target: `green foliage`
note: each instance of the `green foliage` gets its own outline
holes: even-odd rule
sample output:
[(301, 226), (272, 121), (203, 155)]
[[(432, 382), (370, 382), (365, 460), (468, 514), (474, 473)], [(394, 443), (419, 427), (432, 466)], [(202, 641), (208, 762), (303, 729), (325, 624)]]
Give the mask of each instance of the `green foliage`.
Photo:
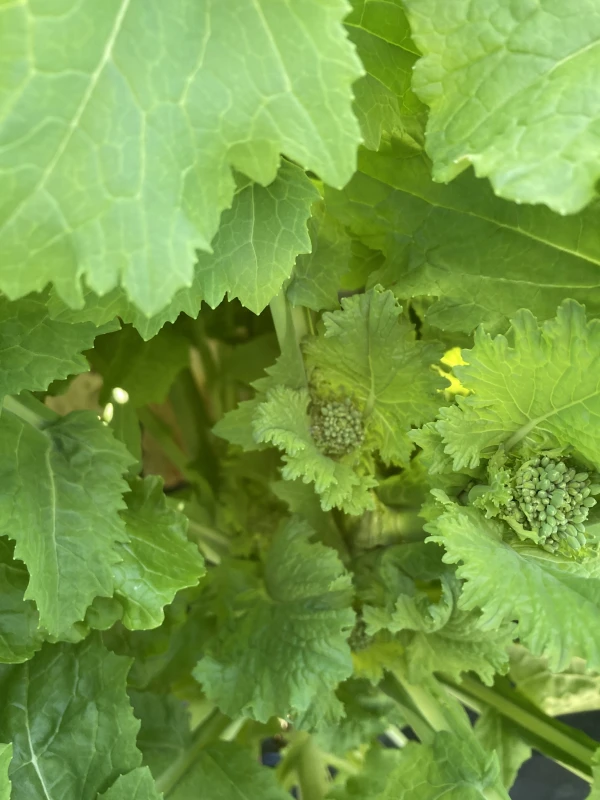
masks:
[[(505, 800), (521, 765), (535, 748), (585, 779), (599, 795), (599, 744), (554, 715), (600, 708), (600, 241), (598, 145), (600, 16), (592, 0), (530, 2), (439, 0), (79, 0), (0, 3), (0, 800), (285, 800)], [(464, 706), (479, 713), (473, 726)]]

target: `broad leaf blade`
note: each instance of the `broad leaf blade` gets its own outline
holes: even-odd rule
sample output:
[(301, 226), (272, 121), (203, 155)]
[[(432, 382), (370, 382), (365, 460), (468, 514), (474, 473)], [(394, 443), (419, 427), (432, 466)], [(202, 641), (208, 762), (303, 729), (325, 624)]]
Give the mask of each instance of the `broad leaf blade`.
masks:
[(16, 541), (15, 556), (26, 564), (31, 578), (25, 596), (34, 600), (39, 610), (40, 624), (52, 635), (59, 636), (84, 617), (87, 608), (96, 596), (111, 596), (113, 592), (112, 567), (120, 560), (117, 545), (126, 541), (125, 527), (117, 512), (124, 506), (122, 495), (128, 488), (122, 477), (133, 459), (93, 412), (75, 412), (50, 424), (41, 431), (5, 410), (0, 419), (0, 463), (2, 467), (0, 501), (0, 534), (8, 536)]
[(116, 594), (124, 608), (123, 624), (131, 630), (159, 627), (164, 618), (164, 607), (171, 602), (178, 590), (195, 585), (204, 573), (204, 562), (196, 547), (186, 539), (187, 518), (179, 512), (167, 507), (162, 489), (162, 480), (156, 476), (149, 476), (144, 479), (135, 479), (131, 484), (131, 491), (124, 497), (128, 507), (119, 514), (125, 524), (128, 540), (118, 549), (122, 560), (113, 567)]
[(269, 551), (264, 568), (264, 585), (242, 615), (231, 613), (221, 626), (205, 657), (198, 664), (194, 672), (208, 697), (214, 700), (224, 712), (233, 716), (243, 713), (265, 723), (271, 716), (302, 715), (316, 702), (315, 717), (339, 717), (340, 705), (336, 698), (329, 699), (335, 686), (350, 675), (352, 668), (349, 648), (346, 640), (354, 619), (351, 607), (351, 580), (334, 551), (309, 541), (311, 531), (304, 523), (292, 522), (278, 534)]
[(244, 306), (259, 314), (278, 292), (284, 281), (290, 276), (297, 254), (311, 252), (311, 242), (306, 225), (312, 203), (319, 198), (319, 194), (302, 169), (284, 161), (275, 180), (266, 187), (254, 184), (242, 189), (235, 197), (232, 208), (224, 213), (219, 231), (212, 244), (212, 254), (200, 254), (196, 269), (204, 297), (212, 307), (217, 306), (227, 293), (230, 298), (238, 297)]
[(136, 747), (136, 736), (139, 724), (134, 718), (126, 695), (126, 678), (130, 661), (109, 653), (95, 635), (77, 645), (46, 645), (30, 662), (17, 666), (0, 668), (3, 702), (0, 714), (0, 737), (12, 741), (14, 750), (9, 772), (13, 784), (11, 800), (46, 800), (59, 797), (65, 800), (94, 800), (122, 774), (136, 768), (141, 763), (141, 755)]
[(438, 298), (426, 308), (426, 322), (446, 330), (471, 332), (482, 321), (489, 330), (506, 330), (508, 319), (525, 306), (540, 319), (549, 319), (566, 296), (585, 303), (591, 316), (600, 316), (600, 249), (596, 232), (600, 223), (600, 205), (596, 203), (575, 217), (562, 217), (543, 207), (524, 208), (496, 197), (489, 185), (466, 172), (447, 186), (431, 181), (431, 164), (422, 151), (395, 140), (375, 154), (362, 149), (359, 154), (359, 170), (342, 192), (325, 189), (326, 208), (367, 245), (384, 252), (388, 261), (370, 278), (390, 288), (402, 299), (420, 295)]
[(12, 758), (13, 748), (12, 744), (0, 744), (0, 800), (11, 800), (12, 785), (8, 775), (10, 764)]
[[(343, 30), (346, 2), (305, 0), (293, 3), (176, 0), (167, 5), (156, 0), (146, 3), (112, 0), (104, 5), (86, 0), (64, 15), (60, 0), (53, 0), (43, 8), (7, 5), (2, 12), (0, 50), (6, 78), (0, 98), (5, 118), (0, 141), (0, 172), (5, 190), (0, 208), (0, 288), (13, 299), (53, 282), (62, 298), (74, 308), (82, 305), (82, 280), (100, 296), (122, 283), (133, 302), (149, 316), (166, 306), (177, 290), (192, 284), (194, 248), (209, 250), (222, 211), (231, 204), (234, 192), (232, 166), (265, 186), (275, 178), (281, 153), (313, 170), (334, 187), (343, 185), (352, 174), (360, 133), (351, 108), (351, 84), (361, 73), (360, 64)], [(51, 109), (43, 126), (38, 121)]]
[(497, 194), (520, 203), (544, 203), (562, 214), (577, 212), (596, 196), (595, 184), (599, 176), (600, 147), (594, 126), (600, 112), (600, 63), (596, 52), (600, 38), (600, 14), (594, 0), (573, 0), (569, 4), (513, 5), (503, 0), (492, 0), (476, 7), (468, 0), (458, 0), (449, 4), (443, 0), (404, 0), (416, 43), (424, 56), (416, 66), (413, 85), (418, 96), (432, 108), (427, 129), (427, 149), (434, 162), (434, 178), (447, 182), (472, 163), (478, 176), (489, 176)]

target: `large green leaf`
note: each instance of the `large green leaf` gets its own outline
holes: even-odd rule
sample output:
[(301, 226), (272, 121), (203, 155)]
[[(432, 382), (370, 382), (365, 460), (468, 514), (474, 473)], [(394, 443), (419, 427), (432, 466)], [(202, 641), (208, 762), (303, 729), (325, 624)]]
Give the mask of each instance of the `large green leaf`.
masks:
[(404, 0), (416, 44), (424, 55), (415, 68), (413, 85), (418, 95), (431, 109), (427, 132), (427, 149), (433, 160), (436, 180), (447, 181), (472, 164), (478, 176), (489, 176), (497, 194), (517, 202), (544, 203), (562, 214), (577, 212), (596, 195), (595, 184), (600, 175), (600, 139), (596, 123), (600, 114), (600, 61), (597, 54), (600, 41), (600, 11), (595, 0), (572, 0), (566, 5), (557, 0), (539, 4), (490, 0), (474, 6), (471, 0)]
[(40, 625), (56, 637), (68, 631), (72, 624), (82, 619), (95, 596), (112, 596), (114, 582), (112, 568), (120, 559), (118, 544), (127, 540), (124, 523), (117, 512), (124, 507), (122, 496), (128, 487), (122, 476), (133, 459), (93, 412), (75, 412), (40, 429), (34, 427), (5, 409), (0, 418), (0, 532), (16, 541), (15, 557), (23, 561), (29, 570), (30, 579), (25, 598), (35, 600), (40, 616)]
[(200, 253), (196, 268), (198, 281), (205, 299), (213, 308), (220, 303), (226, 294), (231, 298), (237, 297), (247, 307), (259, 314), (278, 292), (284, 281), (290, 276), (297, 254), (311, 252), (311, 242), (307, 228), (311, 205), (320, 195), (302, 169), (288, 162), (284, 162), (275, 180), (266, 187), (254, 184), (242, 189), (235, 197), (232, 208), (223, 214), (219, 231), (212, 244), (213, 254)]
[(164, 618), (164, 606), (171, 602), (179, 590), (196, 584), (204, 572), (204, 563), (197, 547), (186, 539), (187, 518), (183, 514), (168, 507), (162, 489), (162, 479), (156, 476), (149, 476), (144, 479), (135, 479), (131, 484), (131, 490), (125, 497), (127, 508), (119, 514), (125, 523), (128, 540), (117, 549), (122, 560), (113, 567), (116, 594), (124, 608), (123, 624), (130, 629), (145, 629), (159, 626)]
[(579, 563), (547, 553), (540, 548), (521, 544), (511, 545), (503, 540), (504, 524), (496, 520), (487, 519), (477, 509), (448, 504), (443, 514), (426, 526), (432, 540), (446, 548), (444, 559), (447, 563), (458, 564), (457, 575), (465, 581), (459, 605), (466, 610), (482, 609), (481, 626), (496, 630), (507, 620), (517, 620), (516, 636), (536, 655), (547, 657), (550, 670), (557, 671), (565, 667), (575, 655), (586, 659), (590, 668), (597, 669), (600, 665), (600, 643), (596, 634), (596, 623), (600, 609), (600, 562), (596, 559), (586, 563)]
[(556, 318), (539, 325), (529, 310), (522, 310), (512, 321), (510, 338), (500, 335), (493, 337), (481, 329), (476, 332), (474, 348), (463, 353), (468, 366), (456, 367), (455, 372), (461, 381), (474, 394), (457, 398), (457, 405), (441, 410), (437, 429), (444, 439), (446, 452), (453, 457), (455, 469), (477, 466), (482, 456), (488, 456), (502, 443), (508, 450), (524, 441), (539, 446), (572, 446), (585, 458), (600, 468), (600, 320), (586, 321), (585, 309), (575, 302), (567, 300), (559, 307)]
[(481, 321), (490, 329), (506, 328), (508, 318), (525, 306), (541, 319), (549, 319), (566, 296), (585, 303), (591, 316), (600, 316), (600, 249), (597, 231), (600, 224), (600, 203), (596, 203), (575, 217), (562, 217), (543, 207), (527, 208), (497, 198), (488, 185), (468, 172), (447, 186), (433, 182), (430, 176), (430, 164), (423, 152), (394, 140), (376, 153), (360, 150), (358, 171), (343, 192), (326, 189), (326, 208), (370, 247), (384, 251), (388, 261), (370, 279), (391, 288), (400, 299), (421, 295), (438, 298), (426, 308), (426, 321), (442, 329), (471, 332)]
[(361, 128), (364, 144), (371, 149), (378, 150), (383, 133), (400, 135), (406, 133), (422, 140), (425, 120), (425, 109), (411, 89), (413, 68), (419, 53), (411, 39), (410, 28), (402, 7), (402, 0), (352, 0), (352, 11), (344, 21), (350, 38), (354, 45), (367, 73), (354, 84), (355, 101), (354, 106)]
[(194, 672), (209, 698), (213, 699), (224, 712), (234, 716), (242, 713), (265, 723), (271, 716), (302, 715), (315, 703), (315, 716), (332, 718), (340, 715), (341, 705), (330, 692), (337, 684), (349, 676), (352, 670), (350, 651), (346, 640), (354, 620), (351, 604), (351, 580), (334, 551), (308, 541), (311, 533), (305, 523), (291, 522), (278, 535), (269, 549), (264, 567), (264, 584), (249, 595), (244, 604), (244, 595), (240, 596), (240, 611), (233, 605), (220, 626), (215, 639), (208, 643), (208, 653), (198, 664)]
[(74, 308), (82, 304), (82, 279), (101, 296), (121, 283), (137, 306), (150, 316), (168, 304), (176, 291), (193, 283), (194, 248), (209, 250), (222, 211), (232, 203), (234, 191), (233, 167), (265, 186), (275, 179), (281, 152), (339, 187), (351, 177), (360, 133), (351, 108), (351, 85), (362, 69), (341, 24), (347, 9), (344, 0), (279, 2), (271, 0), (175, 0), (167, 5), (159, 0), (86, 0), (66, 10), (62, 0), (50, 0), (42, 6), (3, 4), (0, 47), (2, 129), (0, 135), (0, 173), (4, 190), (0, 207), (0, 288), (13, 299), (53, 282), (63, 299)]
[(76, 645), (47, 645), (31, 660), (22, 665), (0, 667), (0, 682), (3, 700), (0, 712), (0, 738), (13, 741), (13, 757), (9, 770), (13, 786), (11, 798), (16, 800), (96, 800), (98, 792), (105, 791), (120, 775), (140, 766), (141, 755), (136, 746), (136, 736), (139, 724), (134, 717), (126, 695), (126, 678), (130, 661), (108, 652), (95, 635)]
[(88, 321), (73, 324), (51, 319), (43, 297), (31, 296), (12, 303), (0, 295), (0, 398), (7, 394), (18, 394), (23, 391), (43, 391), (54, 381), (87, 371), (89, 366), (82, 352), (90, 348), (98, 334), (115, 329), (119, 325), (106, 325), (101, 330)]

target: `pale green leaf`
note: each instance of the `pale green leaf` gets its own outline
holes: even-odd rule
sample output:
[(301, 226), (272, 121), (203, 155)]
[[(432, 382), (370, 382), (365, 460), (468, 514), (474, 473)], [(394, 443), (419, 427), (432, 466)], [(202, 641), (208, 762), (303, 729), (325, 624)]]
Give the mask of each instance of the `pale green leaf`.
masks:
[(398, 596), (392, 609), (364, 606), (363, 613), (368, 632), (372, 634), (383, 628), (395, 633), (401, 632), (400, 641), (404, 644), (408, 679), (417, 684), (426, 677), (440, 671), (460, 682), (462, 674), (471, 671), (477, 673), (483, 682), (491, 685), (496, 674), (506, 672), (508, 665), (507, 649), (513, 638), (511, 624), (504, 624), (497, 630), (487, 630), (480, 625), (480, 615), (478, 611), (463, 611), (457, 605), (458, 589), (448, 577), (442, 577), (442, 594), (438, 602), (431, 602), (426, 592), (416, 591), (412, 594), (403, 593)]
[(600, 468), (600, 321), (587, 322), (584, 308), (575, 302), (567, 300), (559, 307), (556, 318), (539, 325), (529, 310), (520, 311), (512, 321), (510, 340), (501, 335), (493, 337), (481, 329), (476, 332), (474, 348), (462, 353), (468, 366), (456, 367), (454, 371), (463, 384), (475, 394), (457, 398), (457, 405), (441, 410), (437, 429), (444, 439), (446, 452), (453, 457), (454, 468), (476, 467), (482, 457), (489, 457), (501, 443), (509, 450), (521, 442), (546, 447), (572, 445), (581, 456)]
[(212, 254), (199, 253), (196, 269), (204, 298), (209, 305), (216, 307), (227, 293), (229, 298), (239, 297), (241, 303), (256, 313), (260, 313), (279, 291), (284, 281), (290, 276), (297, 254), (311, 252), (311, 242), (307, 227), (311, 204), (319, 198), (319, 193), (302, 169), (284, 160), (275, 180), (266, 187), (254, 184), (242, 189), (235, 197), (232, 208), (223, 214), (219, 231), (212, 244)]
[(600, 11), (594, 0), (571, 0), (568, 5), (558, 2), (513, 4), (504, 0), (491, 0), (475, 5), (469, 0), (404, 0), (415, 41), (424, 56), (415, 67), (413, 86), (420, 99), (431, 107), (427, 131), (427, 149), (434, 162), (434, 178), (446, 182), (472, 164), (478, 177), (489, 177), (497, 194), (520, 203), (544, 203), (562, 214), (576, 212), (596, 196), (595, 184), (600, 176), (600, 140), (596, 127), (600, 109), (600, 66), (597, 50), (600, 39)]
[(553, 716), (588, 711), (600, 710), (600, 673), (589, 670), (585, 661), (580, 658), (573, 658), (562, 672), (553, 672), (549, 668), (547, 659), (534, 656), (523, 646), (514, 644), (509, 650), (510, 662), (510, 677), (521, 693), (547, 713)]
[(157, 476), (149, 476), (144, 479), (136, 479), (131, 483), (130, 492), (124, 497), (128, 507), (120, 513), (129, 540), (117, 548), (121, 559), (113, 568), (116, 595), (124, 607), (123, 624), (130, 629), (144, 629), (158, 627), (164, 619), (164, 606), (170, 603), (179, 590), (195, 585), (204, 573), (204, 563), (197, 547), (186, 539), (187, 519), (183, 514), (167, 506), (162, 488), (162, 479)]
[(0, 138), (0, 172), (4, 189), (0, 210), (0, 288), (13, 299), (53, 282), (62, 298), (74, 308), (82, 305), (82, 280), (100, 296), (122, 283), (132, 301), (149, 316), (168, 305), (176, 291), (193, 283), (194, 248), (209, 250), (222, 211), (232, 204), (234, 190), (232, 167), (265, 186), (275, 179), (281, 152), (335, 186), (342, 186), (353, 173), (360, 130), (351, 109), (353, 81), (362, 73), (360, 64), (341, 24), (347, 10), (345, 0), (300, 0), (296, 2), (176, 0), (172, 3), (113, 0), (101, 4), (85, 0), (65, 14), (62, 0), (52, 0), (42, 6), (3, 5), (0, 68), (3, 78), (0, 100), (4, 121)]
[(315, 715), (332, 718), (341, 711), (341, 705), (331, 693), (334, 688), (352, 673), (351, 653), (346, 640), (354, 621), (354, 614), (351, 608), (351, 580), (334, 551), (309, 541), (311, 533), (306, 523), (290, 522), (277, 536), (269, 549), (264, 566), (264, 585), (251, 594), (238, 613), (232, 609), (221, 625), (215, 639), (208, 643), (208, 652), (193, 671), (208, 697), (217, 703), (224, 712), (232, 716), (243, 714), (265, 722), (272, 716), (301, 716), (316, 702)]
[[(516, 637), (536, 655), (546, 657), (551, 671), (565, 668), (574, 655), (586, 659), (591, 670), (600, 668), (600, 643), (595, 632), (600, 606), (600, 567), (597, 561), (578, 563), (547, 553), (540, 548), (521, 544), (510, 545), (503, 541), (504, 524), (494, 519), (487, 519), (477, 509), (448, 504), (444, 513), (425, 527), (431, 534), (430, 539), (445, 547), (444, 562), (458, 564), (457, 575), (465, 582), (459, 604), (465, 610), (482, 609), (481, 625), (493, 630), (501, 627), (505, 620), (517, 621)], [(502, 591), (497, 591), (500, 579)]]
[(154, 781), (152, 775), (147, 767), (140, 767), (124, 775), (119, 776), (111, 788), (104, 793), (98, 796), (98, 800), (162, 800), (163, 794), (158, 792)]
[(12, 744), (0, 744), (0, 800), (11, 800), (11, 782), (8, 776), (8, 772), (12, 758), (13, 748)]
[(509, 800), (500, 782), (497, 756), (486, 754), (474, 741), (466, 740), (446, 731), (436, 733), (432, 746), (410, 743), (402, 750), (400, 762), (391, 774), (386, 787), (376, 800), (471, 800), (487, 800), (492, 797), (502, 800)]
[(338, 293), (341, 287), (342, 276), (348, 271), (351, 257), (351, 240), (344, 228), (338, 221), (327, 214), (324, 203), (314, 204), (308, 225), (312, 246), (310, 254), (298, 256), (294, 267), (293, 276), (286, 293), (289, 301), (294, 305), (304, 306), (316, 311), (337, 308), (339, 304)]
[(322, 509), (329, 510), (337, 505), (349, 514), (356, 514), (373, 507), (374, 502), (370, 492), (376, 485), (375, 478), (360, 474), (356, 467), (356, 455), (349, 453), (336, 461), (321, 452), (314, 441), (310, 431), (311, 423), (308, 411), (310, 396), (306, 389), (296, 390), (281, 386), (270, 391), (265, 401), (259, 404), (252, 421), (255, 441), (270, 443), (284, 451), (282, 475), (286, 480), (301, 479), (306, 482), (312, 482), (321, 499)]
[(523, 207), (497, 198), (489, 185), (466, 172), (448, 186), (431, 181), (429, 161), (420, 150), (395, 141), (375, 153), (362, 149), (359, 154), (359, 170), (341, 193), (326, 189), (326, 208), (368, 246), (384, 252), (388, 260), (370, 279), (391, 288), (400, 299), (423, 295), (438, 298), (426, 308), (425, 321), (444, 330), (471, 332), (481, 321), (491, 330), (506, 330), (507, 319), (526, 306), (540, 319), (549, 319), (566, 296), (586, 304), (591, 316), (600, 316), (600, 247), (597, 231), (600, 224), (600, 203), (596, 203), (575, 217), (562, 217), (543, 207)]
[(118, 325), (105, 325), (102, 330), (89, 322), (71, 324), (51, 319), (43, 297), (31, 296), (12, 303), (4, 297), (0, 296), (0, 397), (9, 394), (18, 394), (22, 391), (45, 391), (52, 381), (59, 380), (87, 371), (90, 367), (82, 352), (91, 348), (96, 336), (109, 330), (114, 330)]
[(107, 651), (95, 634), (78, 645), (44, 645), (43, 649), (24, 665), (0, 667), (0, 679), (3, 701), (0, 713), (0, 737), (13, 742), (13, 757), (9, 770), (13, 786), (11, 800), (48, 800), (55, 797), (64, 800), (96, 800), (98, 792), (103, 791), (121, 775), (140, 766), (141, 756), (136, 747), (136, 736), (139, 725), (132, 713), (126, 693), (126, 679), (130, 662)]
[(411, 39), (409, 24), (403, 12), (401, 0), (352, 0), (352, 13), (344, 20), (350, 39), (355, 45), (366, 72), (353, 86), (355, 96), (354, 109), (360, 124), (364, 144), (372, 150), (378, 150), (383, 134), (402, 134), (406, 132), (422, 141), (425, 121), (425, 109), (411, 89), (413, 68), (419, 53)]
[(40, 625), (57, 637), (82, 618), (95, 596), (111, 596), (113, 592), (113, 566), (120, 560), (118, 544), (126, 541), (125, 525), (117, 512), (124, 507), (122, 495), (128, 488), (122, 476), (133, 459), (93, 412), (76, 412), (38, 429), (4, 409), (0, 421), (0, 533), (16, 541), (15, 556), (26, 564), (31, 578), (24, 598), (35, 600), (40, 616)]
[(324, 314), (325, 331), (323, 336), (311, 338), (305, 345), (306, 362), (311, 371), (311, 380), (319, 390), (338, 392), (353, 399), (363, 412), (366, 447), (377, 450), (385, 463), (406, 464), (414, 446), (407, 435), (411, 426), (420, 424), (435, 414), (441, 402), (436, 390), (444, 387), (444, 380), (430, 368), (442, 356), (442, 349), (434, 343), (417, 342), (413, 326), (400, 315), (402, 311), (391, 292), (376, 287), (369, 292), (343, 299), (342, 310)]
[(38, 629), (39, 618), (34, 602), (24, 599), (29, 577), (22, 562), (13, 560), (14, 546), (4, 537), (0, 537), (0, 616), (1, 624), (0, 647), (0, 663), (20, 663), (32, 657), (35, 651), (41, 647), (43, 636)]
[(482, 746), (486, 751), (495, 753), (499, 762), (502, 781), (506, 788), (510, 789), (514, 782), (521, 765), (530, 758), (532, 752), (530, 746), (524, 741), (520, 732), (507, 717), (502, 715), (494, 709), (484, 708), (477, 720), (474, 730), (477, 737)]
[(126, 390), (128, 394), (130, 403), (137, 407), (150, 403), (163, 403), (177, 374), (189, 364), (189, 342), (170, 325), (166, 325), (158, 334), (148, 341), (144, 341), (134, 328), (127, 326), (121, 330), (98, 339), (93, 351), (89, 355), (91, 367), (103, 377), (101, 401), (108, 402), (111, 398), (111, 391), (116, 387)]

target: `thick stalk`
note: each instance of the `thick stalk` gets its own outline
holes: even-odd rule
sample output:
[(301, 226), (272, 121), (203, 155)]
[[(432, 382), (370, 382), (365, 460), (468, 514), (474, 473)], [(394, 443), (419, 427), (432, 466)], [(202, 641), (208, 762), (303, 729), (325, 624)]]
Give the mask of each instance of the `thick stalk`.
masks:
[(270, 301), (270, 308), (277, 337), (281, 352), (293, 357), (298, 374), (304, 374), (304, 364), (300, 344), (302, 340), (308, 333), (307, 321), (302, 308), (292, 309), (287, 302), (284, 288)]
[(459, 698), (468, 704), (472, 697), (481, 710), (482, 704), (495, 710), (514, 724), (522, 733), (524, 739), (539, 751), (559, 761), (567, 767), (583, 777), (590, 778), (592, 759), (599, 744), (586, 735), (559, 722), (546, 714), (523, 697), (507, 683), (499, 681), (494, 688), (486, 687), (475, 678), (465, 677), (460, 684), (456, 684), (450, 679), (440, 675), (440, 680)]
[(201, 751), (209, 744), (219, 738), (224, 731), (231, 725), (231, 719), (221, 713), (218, 709), (214, 709), (200, 724), (194, 732), (191, 745), (157, 778), (156, 785), (158, 792), (163, 792), (166, 798), (174, 789), (195, 763)]
[(330, 788), (330, 781), (324, 756), (314, 742), (314, 738), (307, 734), (302, 734), (298, 741), (293, 745), (295, 750), (294, 766), (298, 781), (301, 800), (324, 800)]

